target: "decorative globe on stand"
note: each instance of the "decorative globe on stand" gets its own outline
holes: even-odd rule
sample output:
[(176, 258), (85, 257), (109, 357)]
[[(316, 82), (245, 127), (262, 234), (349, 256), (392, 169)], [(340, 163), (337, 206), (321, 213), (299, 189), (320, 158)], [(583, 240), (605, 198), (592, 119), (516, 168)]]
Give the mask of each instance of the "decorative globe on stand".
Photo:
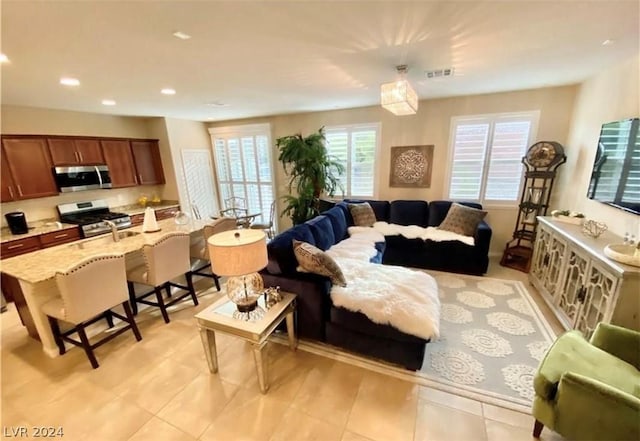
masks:
[(264, 290), (262, 277), (257, 273), (267, 265), (266, 235), (262, 230), (239, 229), (219, 233), (211, 236), (208, 240), (209, 254), (213, 271), (216, 275), (229, 277), (225, 287), (227, 296), (236, 304), (237, 309), (234, 313), (233, 317), (241, 320), (254, 321), (262, 318), (265, 311), (257, 303)]

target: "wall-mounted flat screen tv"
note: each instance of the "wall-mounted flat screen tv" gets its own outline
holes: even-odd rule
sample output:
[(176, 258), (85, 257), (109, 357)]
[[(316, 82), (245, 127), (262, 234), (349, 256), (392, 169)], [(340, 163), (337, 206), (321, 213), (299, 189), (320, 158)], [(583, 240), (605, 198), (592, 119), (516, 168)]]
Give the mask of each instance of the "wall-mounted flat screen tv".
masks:
[(598, 142), (597, 151), (587, 196), (591, 199), (640, 215), (640, 135), (639, 131), (640, 119), (634, 118), (603, 124)]

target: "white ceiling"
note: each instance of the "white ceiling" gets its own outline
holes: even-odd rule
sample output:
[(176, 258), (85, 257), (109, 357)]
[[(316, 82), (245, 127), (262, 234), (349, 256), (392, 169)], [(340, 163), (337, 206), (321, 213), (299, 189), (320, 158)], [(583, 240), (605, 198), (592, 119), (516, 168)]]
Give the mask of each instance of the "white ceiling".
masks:
[[(216, 120), (365, 106), (379, 103), (379, 85), (396, 78), (395, 65), (409, 64), (409, 79), (421, 99), (514, 90), (577, 83), (612, 64), (639, 53), (639, 1), (572, 1), (420, 2), (340, 1), (308, 2), (120, 1), (6, 1), (2, 2), (1, 51), (12, 60), (2, 67), (2, 104), (7, 104), (137, 116), (164, 116), (196, 120)], [(424, 70), (454, 66), (455, 77), (427, 81)], [(61, 76), (76, 76), (82, 84), (74, 90), (57, 84)], [(171, 35), (179, 30), (193, 36), (184, 42)], [(160, 95), (160, 88), (173, 87), (178, 93), (173, 96)], [(102, 106), (101, 100), (107, 98), (118, 101), (115, 107)], [(225, 102), (226, 107), (210, 107), (210, 102)], [(610, 45), (601, 45), (607, 39), (615, 41)]]

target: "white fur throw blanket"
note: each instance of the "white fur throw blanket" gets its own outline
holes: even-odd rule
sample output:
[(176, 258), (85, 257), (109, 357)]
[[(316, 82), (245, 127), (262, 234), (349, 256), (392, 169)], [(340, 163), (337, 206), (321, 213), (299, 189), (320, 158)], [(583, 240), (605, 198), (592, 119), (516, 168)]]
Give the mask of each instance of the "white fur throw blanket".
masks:
[(380, 324), (390, 325), (405, 333), (425, 339), (436, 339), (439, 335), (440, 302), (438, 296), (438, 288), (434, 278), (423, 272), (412, 270), (402, 267), (370, 263), (369, 259), (376, 254), (374, 242), (385, 241), (381, 234), (366, 228), (367, 232), (354, 232), (353, 236), (340, 242), (326, 252), (334, 258), (343, 271), (347, 283), (346, 287), (332, 286), (331, 297), (334, 305), (356, 312), (361, 312), (374, 322)]
[[(385, 236), (401, 235), (407, 238), (412, 239), (419, 238), (425, 240), (430, 240), (438, 242), (443, 241), (459, 241), (474, 247), (475, 242), (473, 237), (461, 235), (456, 233), (440, 229), (436, 227), (428, 227), (424, 228), (416, 225), (405, 226), (396, 224), (390, 224), (386, 222), (379, 221), (374, 223), (373, 229)], [(350, 234), (364, 230), (370, 230), (370, 227), (349, 227)]]

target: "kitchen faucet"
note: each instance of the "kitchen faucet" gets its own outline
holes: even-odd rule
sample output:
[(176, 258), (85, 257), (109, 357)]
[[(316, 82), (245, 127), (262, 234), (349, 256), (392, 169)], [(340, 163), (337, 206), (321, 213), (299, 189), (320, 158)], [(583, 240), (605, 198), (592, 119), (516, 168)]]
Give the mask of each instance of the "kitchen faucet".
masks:
[(115, 223), (109, 220), (105, 220), (105, 222), (111, 229), (112, 237), (114, 242), (118, 242), (120, 239), (118, 233), (117, 227)]

